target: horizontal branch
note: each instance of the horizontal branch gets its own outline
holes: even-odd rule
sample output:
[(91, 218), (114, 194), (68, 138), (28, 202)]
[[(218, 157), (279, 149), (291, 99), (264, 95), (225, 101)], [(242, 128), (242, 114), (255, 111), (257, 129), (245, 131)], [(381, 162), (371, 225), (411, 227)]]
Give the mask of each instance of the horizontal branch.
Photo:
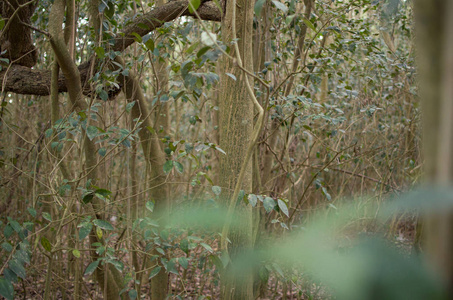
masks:
[[(171, 1), (164, 5), (158, 7), (143, 15), (138, 17), (120, 33), (115, 38), (115, 43), (112, 48), (116, 51), (123, 51), (128, 47), (135, 42), (133, 33), (143, 36), (162, 26), (166, 22), (170, 22), (181, 16), (193, 16), (188, 9), (188, 0)], [(0, 72), (0, 87), (2, 91), (23, 94), (46, 96), (50, 94), (50, 90), (51, 74), (50, 70), (34, 69), (18, 65), (12, 65), (8, 67), (3, 66), (3, 68)], [(221, 21), (221, 13), (215, 4), (211, 1), (202, 3), (197, 12), (202, 20), (217, 21)], [(90, 62), (85, 62), (78, 67), (81, 76), (81, 80), (85, 95), (89, 95), (93, 93), (90, 89), (88, 84), (90, 71)], [(67, 92), (67, 87), (65, 78), (61, 75), (58, 82), (59, 92)], [(108, 96), (114, 96), (118, 91), (111, 90)]]
[[(134, 42), (135, 36), (131, 33), (135, 33), (143, 37), (145, 35), (159, 27), (161, 27), (165, 22), (169, 22), (181, 16), (195, 16), (188, 11), (188, 0), (180, 0), (178, 1), (172, 1), (162, 6), (158, 7), (147, 13), (136, 18), (133, 23), (127, 26), (123, 32), (117, 35), (113, 49), (115, 51), (122, 51)], [(221, 14), (218, 8), (211, 0), (202, 4), (197, 11), (198, 14), (202, 20), (213, 21), (221, 21)]]

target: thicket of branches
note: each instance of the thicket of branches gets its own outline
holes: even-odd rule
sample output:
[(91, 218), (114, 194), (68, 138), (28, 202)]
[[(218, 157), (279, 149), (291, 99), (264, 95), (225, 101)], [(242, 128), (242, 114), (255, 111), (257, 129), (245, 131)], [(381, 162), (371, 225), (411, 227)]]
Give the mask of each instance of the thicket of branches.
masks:
[[(359, 232), (380, 232), (407, 250), (414, 240), (416, 217), (405, 215), (385, 220), (383, 228), (374, 223), (377, 210), (364, 208), (379, 206), (389, 196), (399, 195), (420, 181), (421, 168), (418, 102), (416, 98), (412, 14), (409, 2), (357, 0), (345, 1), (269, 1), (257, 0), (253, 7), (253, 31), (238, 28), (234, 38), (226, 39), (230, 3), (215, 1), (163, 1), (149, 2), (121, 0), (95, 1), (4, 1), (0, 4), (1, 86), (2, 90), (0, 159), (1, 263), (0, 294), (9, 299), (14, 294), (34, 298), (141, 298), (151, 293), (156, 300), (168, 294), (179, 299), (222, 296), (220, 280), (234, 269), (235, 250), (226, 242), (225, 228), (215, 222), (225, 218), (232, 231), (251, 231), (255, 248), (272, 249), (274, 240), (284, 243), (291, 233), (303, 231), (316, 214), (338, 215), (342, 204), (352, 204), (348, 211), (360, 215), (340, 226), (347, 239), (353, 240)], [(261, 256), (252, 267), (254, 297), (271, 298), (324, 299), (337, 292), (328, 282), (319, 282), (307, 271), (289, 268), (279, 255)], [(231, 103), (222, 85), (228, 83), (232, 95), (249, 86), (263, 111), (264, 125), (260, 129), (257, 105), (250, 119), (260, 130), (256, 144), (233, 137), (243, 133), (227, 132), (231, 140), (225, 140), (225, 128), (250, 121), (237, 119), (243, 108), (231, 107), (230, 115), (222, 115)], [(217, 211), (232, 197), (253, 211), (253, 224), (237, 222)], [(227, 185), (224, 180), (242, 166), (244, 160), (227, 160), (233, 149), (246, 149), (249, 144), (253, 146), (246, 174), (238, 189), (234, 195), (235, 178)], [(247, 33), (252, 37), (251, 49), (239, 47)], [(251, 50), (250, 65), (238, 58)], [(310, 251), (301, 261), (309, 267)], [(243, 101), (251, 101), (246, 91)], [(230, 258), (223, 254), (230, 248)], [(247, 10), (239, 5), (238, 13)]]

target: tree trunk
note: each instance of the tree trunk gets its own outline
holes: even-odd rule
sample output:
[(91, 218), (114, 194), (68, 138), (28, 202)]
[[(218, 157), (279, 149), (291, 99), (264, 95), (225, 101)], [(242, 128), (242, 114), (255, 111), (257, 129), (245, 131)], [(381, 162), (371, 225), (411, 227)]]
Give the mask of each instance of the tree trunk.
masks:
[[(167, 68), (168, 64), (168, 60), (160, 57), (156, 59), (155, 66), (155, 94), (159, 94), (155, 110), (155, 120), (154, 122), (158, 137), (161, 138), (168, 135), (170, 130), (169, 103), (162, 103), (160, 100), (163, 95), (168, 94), (168, 90), (169, 76)], [(162, 267), (161, 271), (151, 279), (151, 299), (154, 300), (165, 299), (168, 293), (169, 273)], [(162, 188), (165, 192), (166, 199), (160, 201), (165, 201), (166, 214), (169, 213), (171, 203), (170, 202), (170, 190), (168, 184), (165, 184)], [(166, 0), (157, 0), (156, 4), (160, 6), (165, 4)], [(163, 143), (159, 141), (162, 150), (163, 148)], [(164, 157), (164, 152), (161, 150), (161, 153)], [(155, 254), (160, 255), (156, 251)], [(161, 56), (164, 53), (160, 53)], [(164, 158), (165, 163), (165, 157)]]
[[(152, 132), (148, 129), (154, 128), (150, 118), (150, 114), (147, 109), (142, 89), (134, 73), (131, 70), (127, 78), (120, 74), (119, 79), (123, 84), (125, 94), (128, 101), (137, 101), (131, 110), (132, 118), (142, 122), (142, 128), (139, 132), (140, 142), (146, 160), (149, 165), (151, 172), (152, 184), (151, 194), (152, 198), (155, 202), (155, 211), (165, 218), (169, 208), (169, 187), (166, 181), (166, 176), (163, 170), (163, 166), (165, 162), (165, 154), (162, 149), (156, 131)], [(151, 288), (151, 299), (165, 299), (168, 291), (168, 275), (163, 267), (161, 272), (153, 278)], [(138, 211), (144, 211), (144, 207), (145, 203), (139, 203)], [(125, 63), (117, 56), (116, 61), (122, 65)]]
[[(426, 181), (431, 184), (442, 185), (451, 185), (453, 181), (453, 162), (452, 158), (453, 148), (453, 84), (453, 61), (451, 55), (453, 48), (453, 5), (451, 1), (435, 0), (416, 0), (415, 9), (418, 66), (420, 87), (420, 94), (422, 101), (423, 141)], [(451, 297), (453, 293), (453, 211), (449, 210), (435, 215), (428, 216), (425, 221), (425, 245), (429, 259), (446, 280)]]
[[(229, 205), (230, 198), (236, 185), (238, 176), (245, 159), (244, 154), (246, 153), (251, 140), (253, 129), (253, 102), (248, 92), (244, 78), (246, 74), (236, 66), (236, 62), (227, 57), (223, 57), (222, 63), (221, 82), (219, 95), (220, 99), (220, 146), (226, 153), (220, 160), (220, 170), (219, 179), (222, 190), (222, 197)], [(254, 1), (241, 0), (233, 1), (229, 0), (227, 4), (225, 17), (222, 26), (222, 35), (224, 43), (230, 45), (230, 55), (235, 57), (236, 53), (233, 45), (229, 44), (236, 37), (238, 46), (243, 63), (243, 67), (248, 70), (253, 70), (252, 50), (253, 8)], [(227, 249), (232, 261), (244, 250), (252, 248), (252, 213), (251, 206), (246, 206), (243, 201), (239, 201), (234, 212), (241, 214), (241, 219), (244, 220), (243, 227), (239, 230), (235, 228), (231, 230), (228, 236), (231, 242)], [(221, 293), (222, 299), (253, 299), (253, 276), (245, 272), (229, 276), (226, 271), (222, 278), (222, 289)], [(242, 189), (246, 192), (251, 192), (252, 186), (252, 164), (250, 159), (247, 164), (244, 179), (240, 184)], [(235, 22), (238, 36), (234, 37), (233, 22)], [(229, 77), (226, 73), (234, 74), (236, 81)]]
[[(16, 1), (1, 1), (0, 6), (0, 15), (4, 20), (8, 20), (0, 35), (0, 47), (1, 57), (8, 58), (10, 62), (21, 66), (32, 67), (36, 64), (38, 56), (37, 51), (33, 43), (31, 35), (31, 30), (29, 26), (26, 25), (30, 23), (31, 16), (33, 15), (37, 2), (25, 0), (20, 0)], [(13, 18), (10, 23), (9, 18)]]

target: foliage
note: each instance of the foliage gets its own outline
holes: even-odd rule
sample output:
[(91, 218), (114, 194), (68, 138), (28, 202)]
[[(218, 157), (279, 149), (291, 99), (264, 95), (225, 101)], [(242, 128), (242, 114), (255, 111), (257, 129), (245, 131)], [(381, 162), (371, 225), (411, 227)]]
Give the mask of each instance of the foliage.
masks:
[[(223, 41), (219, 24), (186, 17), (177, 18), (144, 35), (133, 33), (134, 45), (124, 51), (113, 50), (115, 39), (142, 14), (155, 9), (157, 4), (124, 0), (102, 1), (97, 9), (102, 18), (99, 41), (90, 22), (89, 1), (76, 1), (78, 13), (74, 58), (77, 65), (95, 58), (87, 85), (94, 91), (84, 99), (89, 109), (75, 112), (66, 94), (59, 94), (58, 121), (50, 122), (50, 101), (43, 97), (4, 93), (1, 104), (0, 169), (1, 249), (0, 295), (10, 300), (20, 293), (34, 293), (21, 287), (45, 280), (43, 273), (55, 274), (53, 291), (63, 294), (91, 280), (100, 268), (114, 268), (122, 276), (121, 296), (136, 299), (149, 288), (146, 283), (164, 271), (170, 276), (173, 297), (218, 297), (220, 273), (229, 272), (257, 272), (257, 283), (269, 287), (262, 296), (276, 298), (286, 292), (302, 298), (377, 299), (400, 299), (411, 295), (410, 299), (442, 299), (442, 288), (418, 259), (388, 246), (402, 239), (410, 245), (415, 213), (404, 209), (417, 207), (426, 210), (420, 195), (412, 199), (389, 202), (387, 198), (409, 189), (419, 181), (421, 161), (419, 151), (419, 107), (416, 95), (411, 5), (409, 1), (391, 2), (365, 0), (335, 1), (316, 1), (307, 19), (303, 1), (256, 1), (254, 6), (255, 56), (255, 94), (266, 110), (266, 124), (253, 158), (253, 191), (241, 191), (236, 202), (251, 206), (258, 220), (253, 234), (257, 236), (256, 249), (237, 258), (234, 263), (218, 247), (226, 214), (218, 199), (229, 192), (218, 185), (219, 157), (229, 154), (219, 146), (219, 87), (221, 75), (226, 74), (233, 81), (239, 80), (231, 71), (222, 69), (221, 60), (229, 56), (234, 41)], [(156, 166), (143, 151), (154, 140), (158, 140), (164, 162), (159, 167), (169, 188), (173, 212), (169, 216), (159, 210), (159, 200), (153, 196), (160, 187), (153, 178)], [(137, 73), (146, 103), (120, 95), (111, 98), (111, 91), (123, 89), (126, 84), (118, 78), (127, 77)], [(50, 69), (54, 58), (47, 35), (34, 31), (33, 42), (40, 49), (37, 69)], [(48, 32), (50, 1), (40, 0), (31, 20), (33, 27)], [(86, 143), (93, 143), (97, 159), (95, 166), (88, 167), (83, 149)], [(406, 218), (386, 212), (375, 219), (376, 212), (386, 210), (403, 212)], [(205, 1), (190, 1), (189, 11), (195, 11)], [(300, 36), (306, 28), (301, 55), (297, 57)], [(232, 225), (242, 229), (241, 216), (235, 216)], [(263, 82), (270, 86), (270, 98), (266, 98)], [(145, 116), (139, 110), (142, 104), (151, 112)], [(10, 62), (1, 57), (2, 71)], [(388, 239), (374, 237), (376, 232), (385, 234)], [(148, 132), (149, 140), (142, 140), (142, 132)], [(116, 62), (119, 56), (127, 62), (123, 65)], [(143, 126), (145, 119), (151, 120), (152, 126)], [(98, 173), (96, 178), (89, 177), (93, 169)], [(430, 191), (429, 198), (440, 191)]]

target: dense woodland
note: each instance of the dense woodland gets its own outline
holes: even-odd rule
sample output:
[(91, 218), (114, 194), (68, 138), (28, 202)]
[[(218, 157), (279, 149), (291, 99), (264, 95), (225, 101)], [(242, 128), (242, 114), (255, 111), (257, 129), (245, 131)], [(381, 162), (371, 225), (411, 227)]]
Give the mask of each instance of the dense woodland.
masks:
[(0, 295), (7, 299), (409, 299), (449, 299), (453, 284), (452, 190), (448, 187), (453, 179), (453, 70), (453, 4), (440, 0), (208, 0), (89, 0), (0, 0)]

